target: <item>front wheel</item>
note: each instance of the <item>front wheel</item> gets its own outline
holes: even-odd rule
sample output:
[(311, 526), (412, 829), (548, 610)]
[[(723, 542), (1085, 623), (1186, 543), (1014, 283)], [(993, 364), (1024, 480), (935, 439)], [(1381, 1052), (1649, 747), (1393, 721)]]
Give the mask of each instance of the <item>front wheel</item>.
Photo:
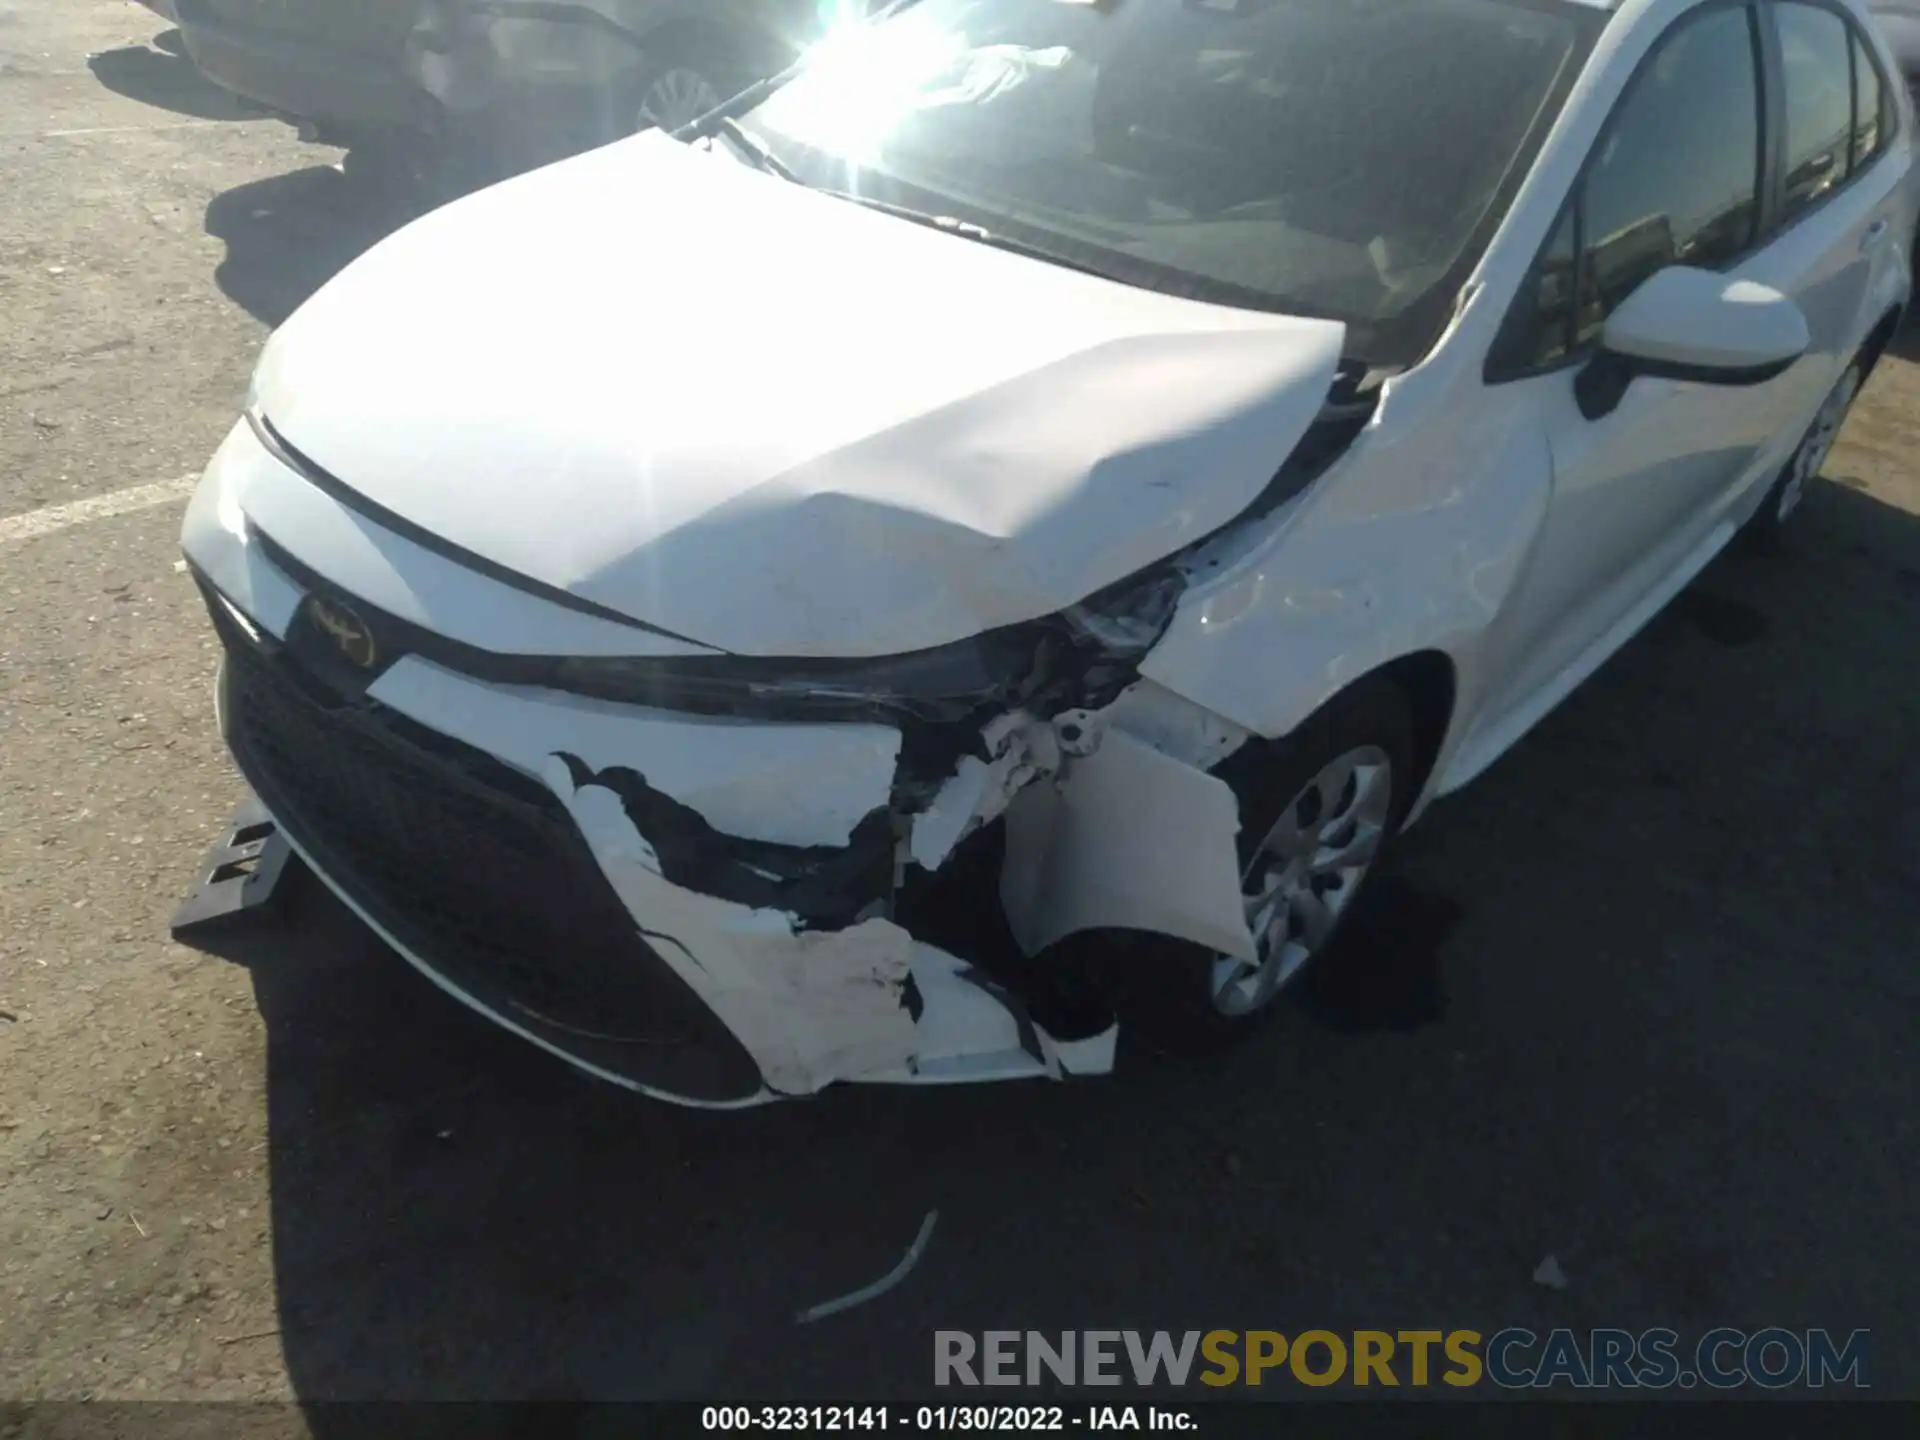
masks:
[(1862, 384), (1866, 369), (1865, 358), (1856, 356), (1829, 392), (1804, 436), (1747, 525), (1747, 538), (1765, 547), (1776, 543), (1786, 522), (1799, 510), (1809, 483), (1818, 477), (1833, 449)]
[(1123, 1029), (1152, 1048), (1181, 1054), (1217, 1050), (1240, 1040), (1272, 1012), (1276, 998), (1325, 952), (1344, 920), (1353, 912), (1413, 799), (1413, 728), (1401, 688), (1377, 677), (1338, 695), (1284, 741), (1239, 752), (1218, 771), (1241, 798), (1242, 897), (1255, 945), (1254, 960), (1215, 954), (1178, 942), (1143, 938), (1130, 946), (1120, 1007)]
[(753, 69), (744, 57), (718, 36), (699, 35), (679, 37), (663, 45), (628, 85), (625, 122), (630, 134), (656, 127), (670, 132), (703, 116), (750, 83)]

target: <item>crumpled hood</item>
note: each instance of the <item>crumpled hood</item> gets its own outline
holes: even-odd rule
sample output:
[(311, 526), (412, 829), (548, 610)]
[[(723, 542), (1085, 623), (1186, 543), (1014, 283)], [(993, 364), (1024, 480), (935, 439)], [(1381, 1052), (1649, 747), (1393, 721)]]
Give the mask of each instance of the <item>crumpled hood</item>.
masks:
[(273, 336), (255, 381), (260, 408), (294, 448), (360, 494), (474, 554), (681, 636), (740, 654), (870, 656), (926, 648), (1064, 608), (1227, 522), (1258, 495), (1320, 410), (1344, 341), (1341, 325), (1240, 311), (1158, 295), (989, 248), (808, 190), (654, 133), (565, 161), (444, 207), (381, 242), (320, 291)]

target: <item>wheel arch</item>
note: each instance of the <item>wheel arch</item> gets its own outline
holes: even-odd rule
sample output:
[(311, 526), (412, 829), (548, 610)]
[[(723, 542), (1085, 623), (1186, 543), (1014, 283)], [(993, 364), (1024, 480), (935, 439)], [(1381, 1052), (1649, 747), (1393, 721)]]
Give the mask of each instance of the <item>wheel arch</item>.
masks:
[(1451, 730), (1458, 702), (1459, 682), (1457, 663), (1449, 653), (1436, 648), (1423, 648), (1388, 660), (1328, 692), (1298, 724), (1279, 736), (1253, 738), (1213, 770), (1239, 792), (1247, 777), (1259, 772), (1262, 756), (1273, 752), (1311, 724), (1342, 696), (1366, 686), (1389, 683), (1398, 691), (1406, 704), (1413, 740), (1413, 773), (1407, 812), (1409, 819), (1417, 814)]
[(1400, 689), (1407, 702), (1413, 726), (1415, 750), (1411, 816), (1415, 814), (1428, 789), (1454, 721), (1459, 691), (1458, 669), (1453, 657), (1439, 649), (1425, 649), (1395, 658), (1371, 673), (1384, 675)]
[(1871, 332), (1862, 347), (1861, 353), (1865, 361), (1862, 373), (1862, 386), (1871, 377), (1878, 362), (1898, 332), (1907, 310), (1906, 306), (1892, 306), (1884, 313)]

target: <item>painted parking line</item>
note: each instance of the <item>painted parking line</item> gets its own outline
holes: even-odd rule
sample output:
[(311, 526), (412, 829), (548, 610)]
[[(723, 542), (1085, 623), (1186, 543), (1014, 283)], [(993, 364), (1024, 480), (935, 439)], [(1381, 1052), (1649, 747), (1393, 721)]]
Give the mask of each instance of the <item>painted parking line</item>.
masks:
[(79, 525), (180, 501), (188, 497), (200, 478), (197, 474), (133, 487), (68, 503), (0, 518), (0, 546), (37, 538)]
[(231, 119), (197, 119), (157, 123), (51, 130), (20, 138), (57, 139), (161, 132), (215, 127), (237, 123), (244, 119), (261, 118), (248, 116)]

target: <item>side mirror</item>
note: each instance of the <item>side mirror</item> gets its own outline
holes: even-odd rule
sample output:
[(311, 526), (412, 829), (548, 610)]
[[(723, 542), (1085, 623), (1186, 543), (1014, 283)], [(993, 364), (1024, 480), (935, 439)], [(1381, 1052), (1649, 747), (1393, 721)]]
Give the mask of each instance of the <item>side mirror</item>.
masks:
[(1769, 286), (1677, 264), (1658, 271), (1635, 289), (1607, 319), (1596, 354), (1575, 379), (1575, 395), (1584, 416), (1597, 420), (1617, 407), (1632, 379), (1643, 376), (1731, 386), (1761, 384), (1789, 370), (1812, 343), (1804, 314), (1792, 299)]

